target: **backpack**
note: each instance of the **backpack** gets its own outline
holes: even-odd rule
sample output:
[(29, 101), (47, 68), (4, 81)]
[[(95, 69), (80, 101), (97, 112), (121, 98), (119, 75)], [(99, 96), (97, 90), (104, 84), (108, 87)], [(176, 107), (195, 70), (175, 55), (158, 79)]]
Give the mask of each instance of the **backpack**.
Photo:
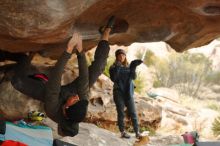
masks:
[(199, 141), (199, 136), (197, 132), (198, 131), (193, 131), (191, 132), (186, 132), (186, 133), (182, 135), (185, 143), (188, 144), (193, 144)]

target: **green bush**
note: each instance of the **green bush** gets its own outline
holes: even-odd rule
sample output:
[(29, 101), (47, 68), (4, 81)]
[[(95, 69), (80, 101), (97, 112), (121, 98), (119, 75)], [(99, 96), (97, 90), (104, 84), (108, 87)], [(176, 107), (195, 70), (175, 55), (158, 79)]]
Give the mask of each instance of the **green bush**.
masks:
[(148, 126), (144, 126), (146, 127), (140, 127), (140, 132), (149, 131), (149, 136), (155, 136), (156, 135), (156, 131), (152, 128)]
[(212, 125), (212, 129), (213, 133), (215, 136), (219, 136), (220, 134), (220, 116), (218, 117), (214, 120), (214, 121)]
[(180, 53), (182, 54), (175, 53), (171, 53), (169, 57), (169, 59), (163, 59), (157, 58), (154, 66), (156, 71), (155, 72), (155, 76), (156, 78), (154, 82), (154, 87), (158, 87), (161, 86), (170, 88), (174, 86), (178, 85), (178, 88), (175, 88), (182, 94), (186, 94), (195, 97), (199, 96), (197, 94), (203, 82), (204, 83), (206, 79), (206, 78), (211, 71), (211, 64), (207, 57), (206, 57), (202, 54), (198, 54)]
[[(150, 66), (154, 65), (157, 57), (155, 55), (151, 50), (147, 50), (146, 53), (144, 60), (143, 59), (144, 64), (148, 65), (146, 66)], [(138, 52), (136, 56), (137, 58), (142, 59), (143, 53), (144, 52)]]

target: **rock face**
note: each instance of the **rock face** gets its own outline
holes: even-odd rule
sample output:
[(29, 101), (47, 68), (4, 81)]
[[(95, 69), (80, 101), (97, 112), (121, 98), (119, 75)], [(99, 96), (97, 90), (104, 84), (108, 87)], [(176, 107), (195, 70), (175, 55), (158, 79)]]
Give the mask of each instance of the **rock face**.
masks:
[[(162, 135), (169, 133), (169, 134), (180, 135), (184, 134), (186, 132), (196, 131), (200, 134), (200, 139), (209, 140), (215, 140), (216, 138), (213, 134), (212, 129), (213, 123), (215, 119), (218, 115), (218, 112), (213, 110), (206, 107), (199, 106), (199, 105), (196, 101), (191, 99), (188, 96), (188, 99), (183, 97), (179, 98), (179, 95), (177, 91), (173, 89), (161, 88), (152, 88), (150, 91), (152, 96), (153, 95), (157, 95), (158, 96), (154, 97), (153, 103), (156, 104), (162, 108), (162, 119), (160, 124), (160, 128), (157, 129), (157, 133), (159, 133)], [(189, 100), (188, 104), (188, 108), (183, 102), (183, 100)], [(194, 105), (197, 107), (195, 109), (191, 106)]]
[[(89, 108), (86, 120), (87, 122), (94, 123), (99, 126), (113, 131), (117, 131), (118, 127), (117, 126), (117, 114), (113, 100), (112, 89), (112, 83), (109, 78), (102, 74), (91, 90), (90, 101)], [(18, 91), (14, 89), (9, 81), (0, 83), (0, 113), (2, 112), (6, 118), (11, 119), (16, 119), (26, 117), (29, 111), (36, 110), (43, 111), (43, 105), (38, 101), (34, 100), (31, 98), (26, 96)], [(137, 111), (141, 127), (145, 127), (149, 126), (154, 128), (154, 129), (158, 128), (161, 120), (162, 114), (162, 109), (156, 106), (151, 105), (145, 101), (135, 96)], [(62, 79), (62, 84), (66, 84), (70, 82), (77, 76), (78, 70), (76, 64), (76, 57), (74, 54), (65, 68), (64, 73)], [(32, 63), (40, 69), (47, 70), (44, 68), (51, 66), (56, 62), (50, 60), (47, 58), (43, 58), (40, 56), (36, 55), (32, 61)], [(130, 120), (126, 119), (127, 127), (131, 126)], [(45, 66), (40, 66), (43, 64)]]
[(37, 110), (41, 111), (43, 108), (41, 105), (39, 101), (31, 99), (32, 98), (28, 97), (14, 89), (10, 82), (4, 82), (0, 84), (0, 102), (0, 113), (1, 113), (8, 119), (19, 119), (23, 117), (27, 117), (27, 113), (30, 111)]
[(107, 0), (103, 1), (97, 0), (44, 0), (20, 1), (6, 0), (0, 2), (0, 49), (15, 52), (37, 51), (42, 50), (46, 56), (48, 52), (52, 53), (61, 51), (65, 46), (67, 40), (73, 31), (77, 30), (82, 33), (84, 41), (84, 47), (88, 49), (95, 45), (99, 37), (98, 28), (106, 23), (107, 19), (112, 15), (116, 16), (116, 29), (119, 33), (112, 35), (110, 42), (113, 44), (128, 45), (134, 42), (141, 42), (164, 41), (168, 42), (176, 51), (182, 51), (188, 48), (204, 45), (219, 36), (220, 1), (212, 0), (202, 0), (198, 1), (186, 0), (182, 1), (172, 0), (167, 1), (161, 0), (154, 1), (150, 0), (139, 0), (138, 2), (135, 0)]
[(184, 142), (180, 136), (170, 136), (172, 135), (164, 136), (157, 135), (153, 136), (149, 136), (149, 140), (147, 142), (143, 139), (139, 141), (137, 141), (134, 134), (131, 134), (131, 138), (130, 139), (126, 139), (120, 138), (120, 134), (118, 132), (117, 134), (101, 128), (96, 126), (93, 124), (84, 123), (80, 123), (79, 130), (79, 134), (74, 137), (61, 137), (56, 135), (57, 131), (57, 124), (50, 120), (46, 118), (44, 121), (44, 124), (49, 125), (52, 129), (53, 130), (54, 138), (59, 139), (63, 141), (65, 141), (69, 143), (81, 146), (168, 146), (174, 144), (179, 144)]
[(80, 125), (80, 132), (76, 137), (70, 138), (66, 137), (61, 140), (68, 141), (77, 145), (95, 146), (96, 145), (102, 146), (113, 145), (125, 146), (126, 145), (132, 145), (117, 136), (116, 134), (106, 130), (99, 128), (96, 126), (92, 124), (89, 124), (83, 123), (81, 124)]

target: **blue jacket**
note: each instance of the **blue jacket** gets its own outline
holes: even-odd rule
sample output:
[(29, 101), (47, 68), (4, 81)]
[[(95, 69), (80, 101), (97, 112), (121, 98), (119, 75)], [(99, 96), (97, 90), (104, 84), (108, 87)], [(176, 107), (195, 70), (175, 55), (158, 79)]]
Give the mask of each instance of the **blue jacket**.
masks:
[(133, 70), (128, 67), (124, 66), (119, 62), (115, 62), (110, 68), (109, 71), (110, 75), (110, 79), (114, 82), (114, 91), (116, 90), (122, 93), (123, 96), (124, 94), (124, 98), (128, 100), (133, 97), (134, 93), (134, 85), (133, 81), (136, 77), (136, 75), (135, 70)]

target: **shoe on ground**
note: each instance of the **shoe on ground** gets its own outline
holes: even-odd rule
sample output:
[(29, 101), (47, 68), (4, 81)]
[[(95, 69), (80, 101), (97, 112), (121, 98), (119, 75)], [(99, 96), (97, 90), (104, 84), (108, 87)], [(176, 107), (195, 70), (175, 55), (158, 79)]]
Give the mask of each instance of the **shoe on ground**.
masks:
[(121, 134), (121, 138), (124, 138), (129, 139), (130, 137), (130, 135), (125, 132), (122, 132)]
[(136, 133), (136, 135), (135, 135), (137, 139), (141, 139), (141, 137), (142, 137), (140, 133)]

